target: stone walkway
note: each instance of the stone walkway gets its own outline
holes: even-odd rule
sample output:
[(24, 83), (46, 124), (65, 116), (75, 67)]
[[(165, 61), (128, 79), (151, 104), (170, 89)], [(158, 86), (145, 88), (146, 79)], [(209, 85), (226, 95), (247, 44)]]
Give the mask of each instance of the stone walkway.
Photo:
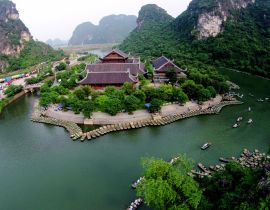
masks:
[[(98, 112), (94, 112), (91, 119), (85, 119), (82, 114), (75, 115), (72, 111), (63, 112), (65, 111), (57, 111), (55, 105), (48, 108), (45, 114), (46, 116), (57, 119), (74, 122), (78, 124), (93, 125), (110, 125), (129, 122), (134, 122), (142, 120), (150, 120), (153, 118), (152, 114), (145, 110), (140, 110), (136, 111), (132, 114), (124, 113), (119, 113), (115, 116), (112, 116), (106, 113)], [(222, 98), (219, 94), (219, 96), (200, 105), (194, 102), (189, 102), (182, 106), (175, 104), (171, 104), (163, 106), (160, 113), (162, 117), (174, 114), (182, 114), (187, 113), (191, 111), (204, 110), (208, 109), (210, 107), (217, 105), (222, 101)]]

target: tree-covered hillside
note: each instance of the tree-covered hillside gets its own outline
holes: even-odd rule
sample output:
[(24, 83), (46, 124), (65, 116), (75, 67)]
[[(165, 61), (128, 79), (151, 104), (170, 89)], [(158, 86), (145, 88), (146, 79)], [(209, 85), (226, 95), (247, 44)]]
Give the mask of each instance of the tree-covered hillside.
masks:
[[(206, 12), (213, 11), (217, 8), (216, 4), (222, 1), (206, 0), (193, 0), (188, 9), (173, 21), (167, 21), (160, 23), (147, 22), (136, 28), (130, 35), (120, 46), (122, 50), (135, 53), (143, 57), (155, 57), (163, 54), (176, 60), (176, 62), (184, 68), (193, 65), (199, 66), (202, 64), (209, 64), (218, 67), (225, 67), (240, 70), (267, 77), (270, 77), (270, 0), (257, 0), (255, 3), (249, 4), (245, 8), (237, 9), (220, 8), (216, 13), (221, 12), (228, 13), (227, 19), (222, 25), (222, 30), (217, 36), (199, 40), (197, 36), (198, 31), (196, 27), (198, 23), (198, 17)], [(230, 4), (225, 0), (221, 2), (224, 5)], [(241, 2), (250, 1), (244, 0)]]
[(13, 71), (26, 68), (46, 61), (50, 61), (59, 60), (64, 56), (64, 52), (61, 50), (55, 50), (51, 47), (45, 43), (32, 40), (30, 41), (25, 43), (25, 47), (20, 52), (19, 56), (14, 56), (0, 55), (0, 60), (6, 61), (8, 64), (6, 68), (6, 71)]

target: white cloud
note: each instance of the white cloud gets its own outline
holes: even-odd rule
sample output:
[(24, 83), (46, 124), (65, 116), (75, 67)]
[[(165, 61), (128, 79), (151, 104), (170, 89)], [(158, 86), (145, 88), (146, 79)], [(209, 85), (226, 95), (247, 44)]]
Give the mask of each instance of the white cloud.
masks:
[(134, 1), (122, 0), (100, 0), (96, 1), (84, 0), (67, 1), (61, 0), (13, 0), (17, 7), (20, 13), (20, 17), (29, 29), (34, 37), (40, 40), (45, 41), (50, 38), (59, 38), (68, 40), (70, 38), (75, 27), (79, 24), (86, 21), (90, 21), (96, 25), (102, 17), (112, 14), (117, 14), (138, 15), (138, 12), (143, 5), (153, 3), (158, 5), (168, 11), (169, 14), (175, 17), (185, 10), (191, 0), (139, 0)]

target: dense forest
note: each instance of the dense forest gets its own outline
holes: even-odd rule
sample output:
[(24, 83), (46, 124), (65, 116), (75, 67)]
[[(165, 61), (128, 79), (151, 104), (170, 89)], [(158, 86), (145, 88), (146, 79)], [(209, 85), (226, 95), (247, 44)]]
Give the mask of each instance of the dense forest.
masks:
[(195, 0), (190, 3), (189, 9), (173, 20), (164, 19), (164, 21), (154, 22), (149, 19), (149, 14), (157, 15), (156, 9), (152, 7), (148, 7), (148, 11), (147, 16), (143, 16), (144, 12), (139, 18), (141, 23), (120, 46), (120, 49), (128, 52), (132, 52), (145, 58), (148, 57), (153, 58), (163, 54), (175, 60), (181, 67), (200, 66), (204, 64), (213, 65), (216, 67), (224, 67), (243, 71), (259, 75), (266, 77), (270, 77), (270, 1), (266, 0), (258, 0), (254, 3), (244, 8), (236, 10), (229, 10), (230, 14), (227, 20), (222, 24), (223, 29), (217, 36), (206, 39), (197, 39), (198, 32), (196, 28), (199, 14), (210, 11), (214, 8), (218, 1), (210, 0)]

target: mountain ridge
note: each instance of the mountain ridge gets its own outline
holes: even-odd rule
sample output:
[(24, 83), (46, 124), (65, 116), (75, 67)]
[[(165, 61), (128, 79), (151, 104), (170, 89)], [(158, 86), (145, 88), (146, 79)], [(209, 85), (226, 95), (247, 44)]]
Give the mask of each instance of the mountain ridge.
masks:
[(33, 38), (29, 30), (25, 25), (20, 19), (18, 9), (17, 11), (16, 6), (12, 1), (6, 0), (0, 0), (0, 73), (6, 71), (11, 71), (29, 67), (30, 66), (46, 61), (57, 59), (63, 56), (63, 52), (53, 50), (53, 48), (49, 46), (44, 43), (33, 40)]
[(118, 15), (111, 15), (103, 17), (100, 21), (98, 25), (94, 25), (93, 23), (89, 22), (85, 22), (78, 25), (75, 29), (72, 36), (69, 41), (70, 46), (76, 45), (93, 44), (116, 43), (122, 42), (126, 37), (136, 26), (136, 21), (137, 17), (132, 15), (125, 15), (122, 14)]
[[(232, 5), (230, 0), (193, 0), (186, 11), (181, 14), (173, 21), (160, 24), (154, 23), (149, 23), (138, 27), (120, 44), (119, 48), (125, 51), (134, 53), (144, 57), (156, 57), (163, 54), (171, 58), (175, 59), (178, 64), (184, 67), (195, 65), (200, 66), (205, 64), (220, 67), (230, 68), (255, 74), (266, 77), (270, 77), (270, 0), (236, 0)], [(222, 13), (223, 17), (222, 22), (217, 21), (215, 26), (211, 27), (207, 33), (209, 22), (213, 23), (218, 13)], [(211, 14), (214, 18), (204, 22), (199, 20), (201, 15), (206, 14)], [(222, 8), (226, 5), (231, 5), (231, 8)], [(221, 8), (215, 5), (223, 5)], [(217, 12), (216, 8), (219, 8)]]

